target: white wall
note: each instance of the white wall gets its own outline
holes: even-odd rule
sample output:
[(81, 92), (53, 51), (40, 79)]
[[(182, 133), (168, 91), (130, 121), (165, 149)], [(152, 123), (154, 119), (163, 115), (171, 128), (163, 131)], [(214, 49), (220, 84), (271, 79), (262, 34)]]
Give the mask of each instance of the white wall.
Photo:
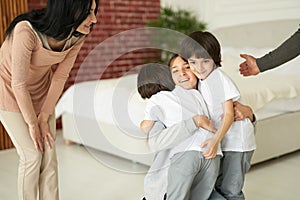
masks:
[(292, 19), (298, 18), (300, 24), (300, 0), (161, 0), (161, 6), (171, 6), (175, 8), (182, 8), (190, 10), (200, 19), (208, 23), (208, 29), (213, 30), (221, 27), (225, 27), (255, 22), (275, 20)]
[(166, 7), (179, 8), (189, 10), (193, 12), (200, 20), (202, 18), (201, 13), (199, 9), (201, 7), (198, 5), (203, 4), (199, 2), (204, 0), (201, 0), (167, 0), (161, 0), (161, 5), (162, 7)]

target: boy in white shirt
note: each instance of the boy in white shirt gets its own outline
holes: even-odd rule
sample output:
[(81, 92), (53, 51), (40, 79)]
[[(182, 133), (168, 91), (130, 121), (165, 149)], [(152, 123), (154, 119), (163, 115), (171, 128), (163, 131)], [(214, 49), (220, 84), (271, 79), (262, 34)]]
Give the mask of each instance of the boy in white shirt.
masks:
[[(205, 103), (200, 93), (195, 89), (197, 85), (197, 79), (191, 71), (188, 64), (180, 56), (176, 56), (170, 61), (171, 70), (171, 74), (162, 75), (165, 69), (169, 70), (166, 66), (162, 66), (158, 64), (149, 64), (145, 66), (140, 70), (138, 78), (139, 92), (143, 98), (150, 98), (147, 103), (145, 120), (141, 123), (141, 127), (146, 133), (150, 130), (154, 121), (161, 121), (168, 127), (181, 121), (189, 119), (197, 114), (209, 116), (207, 110)], [(155, 176), (160, 171), (161, 177), (157, 176), (155, 177), (162, 179), (167, 179), (167, 171), (168, 173), (168, 181), (164, 185), (167, 189), (167, 198), (176, 200), (185, 199), (208, 199), (214, 187), (214, 184), (218, 174), (221, 151), (219, 150), (217, 157), (207, 160), (202, 155), (206, 148), (200, 148), (200, 144), (213, 136), (213, 133), (201, 128), (194, 134), (177, 145), (168, 151), (168, 157), (165, 159), (171, 159), (170, 164), (170, 169), (166, 164), (161, 170), (156, 168)], [(163, 91), (167, 89), (160, 86), (155, 90), (157, 83), (172, 76), (176, 86), (172, 91)], [(152, 188), (151, 192), (153, 195), (153, 187), (148, 186), (153, 185), (150, 180), (154, 181), (150, 170), (145, 179), (145, 190), (146, 200), (151, 199), (151, 197), (147, 197), (147, 189)], [(204, 127), (209, 130), (214, 130), (212, 123), (208, 120), (201, 118), (199, 127)], [(162, 199), (160, 196), (156, 199)], [(150, 167), (153, 171), (153, 166)]]
[(201, 147), (207, 146), (206, 150), (203, 154), (205, 158), (213, 158), (216, 154), (220, 140), (221, 142), (221, 148), (224, 155), (221, 160), (220, 173), (216, 183), (215, 190), (212, 194), (210, 199), (228, 199), (230, 200), (245, 199), (242, 189), (243, 188), (245, 173), (249, 170), (251, 158), (256, 147), (254, 133), (254, 127), (248, 118), (240, 121), (234, 121), (234, 115), (233, 102), (240, 100), (240, 94), (237, 88), (231, 79), (223, 72), (219, 68), (221, 64), (220, 44), (212, 34), (208, 32), (198, 31), (190, 34), (182, 43), (181, 55), (188, 60), (189, 65), (199, 80), (198, 89), (201, 93), (205, 101), (212, 120), (218, 130), (214, 136), (203, 143)]

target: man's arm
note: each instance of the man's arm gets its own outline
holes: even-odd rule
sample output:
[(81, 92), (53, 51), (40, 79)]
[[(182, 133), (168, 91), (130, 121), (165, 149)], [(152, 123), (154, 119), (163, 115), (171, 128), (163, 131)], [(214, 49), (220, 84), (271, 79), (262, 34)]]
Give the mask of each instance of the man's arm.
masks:
[(300, 27), (295, 33), (278, 47), (274, 50), (260, 58), (256, 58), (251, 55), (243, 54), (239, 55), (246, 60), (240, 64), (240, 73), (245, 76), (256, 75), (261, 72), (272, 69), (279, 66), (284, 63), (296, 57), (300, 54)]
[(260, 73), (267, 70), (272, 69), (296, 57), (300, 54), (300, 27), (293, 35), (281, 44), (281, 45), (271, 52), (256, 60), (258, 67), (260, 69)]

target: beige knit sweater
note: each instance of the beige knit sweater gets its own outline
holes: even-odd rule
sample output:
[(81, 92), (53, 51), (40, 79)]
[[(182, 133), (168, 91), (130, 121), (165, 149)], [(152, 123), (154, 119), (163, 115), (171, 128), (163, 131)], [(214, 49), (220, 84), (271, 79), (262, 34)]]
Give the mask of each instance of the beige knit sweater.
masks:
[[(48, 114), (52, 114), (56, 103), (63, 90), (66, 81), (73, 66), (79, 51), (84, 41), (84, 37), (79, 39), (75, 44), (60, 52), (56, 52), (45, 48), (36, 33), (32, 28), (29, 22), (23, 21), (16, 25), (10, 37), (5, 40), (0, 50), (0, 110), (15, 112), (21, 112), (27, 124), (33, 124), (37, 122), (37, 116), (40, 112), (44, 112)], [(51, 68), (54, 64), (58, 64), (57, 70), (53, 73)]]

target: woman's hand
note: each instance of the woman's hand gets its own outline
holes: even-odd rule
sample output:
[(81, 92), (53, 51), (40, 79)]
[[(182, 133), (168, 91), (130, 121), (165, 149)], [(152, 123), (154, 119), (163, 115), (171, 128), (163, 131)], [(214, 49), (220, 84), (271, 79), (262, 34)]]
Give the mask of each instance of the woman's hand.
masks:
[(212, 122), (207, 116), (203, 115), (197, 115), (193, 117), (193, 120), (195, 124), (198, 128), (202, 128), (211, 132), (215, 132), (214, 133), (218, 130), (214, 127), (214, 124)]
[(53, 148), (52, 147), (50, 142), (54, 142), (55, 140), (53, 136), (50, 131), (49, 126), (47, 122), (41, 121), (40, 123), (39, 121), (39, 126), (41, 134), (43, 138), (44, 143), (48, 146), (49, 149)]
[(55, 139), (51, 133), (49, 128), (48, 121), (48, 117), (47, 117), (42, 114), (41, 113), (38, 117), (38, 121), (39, 127), (41, 134), (42, 137), (44, 142), (48, 147), (50, 149), (52, 148), (51, 143), (55, 141)]
[(35, 125), (29, 125), (29, 133), (32, 140), (34, 144), (36, 150), (42, 152), (43, 154), (44, 150), (43, 139), (40, 132), (39, 125), (37, 124), (33, 124)]
[(249, 118), (252, 123), (254, 120), (253, 116), (253, 112), (251, 108), (252, 107), (250, 107), (246, 105), (244, 105), (238, 102), (235, 102), (233, 103), (234, 107), (234, 119), (235, 121), (242, 120), (246, 118)]

